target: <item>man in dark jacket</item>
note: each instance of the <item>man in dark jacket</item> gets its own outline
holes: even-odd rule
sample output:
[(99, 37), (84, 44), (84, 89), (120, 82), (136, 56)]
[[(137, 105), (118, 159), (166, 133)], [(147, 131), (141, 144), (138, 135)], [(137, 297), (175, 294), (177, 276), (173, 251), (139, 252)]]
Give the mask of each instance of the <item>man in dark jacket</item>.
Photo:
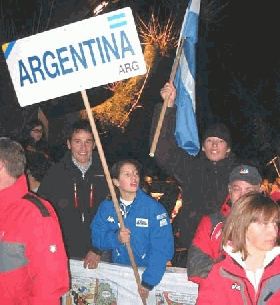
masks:
[[(233, 168), (238, 164), (235, 156), (231, 151), (231, 137), (228, 128), (223, 124), (214, 124), (207, 129), (202, 139), (202, 150), (197, 157), (192, 157), (185, 151), (177, 146), (176, 140), (174, 136), (176, 113), (176, 108), (174, 102), (176, 95), (176, 89), (172, 83), (167, 83), (161, 90), (161, 95), (164, 100), (168, 98), (168, 107), (163, 122), (159, 138), (155, 152), (155, 158), (157, 162), (166, 172), (174, 177), (182, 188), (182, 207), (180, 212), (177, 216), (180, 237), (179, 237), (177, 246), (188, 249), (198, 224), (204, 214), (210, 214), (219, 210), (227, 195), (228, 191), (227, 187), (229, 175)], [(161, 104), (157, 104), (155, 108), (152, 124), (151, 133), (151, 141), (153, 137), (161, 109)]]
[(220, 211), (212, 214), (204, 216), (199, 224), (195, 234), (195, 236), (188, 252), (187, 268), (188, 274), (188, 279), (199, 284), (206, 278), (213, 265), (215, 260), (219, 258), (221, 254), (221, 232), (223, 223), (230, 211), (232, 205), (242, 196), (247, 193), (252, 191), (261, 192), (261, 183), (262, 179), (261, 176), (256, 168), (248, 165), (240, 165), (233, 169), (230, 175), (228, 188), (229, 194), (222, 206)]
[(96, 268), (100, 259), (100, 251), (92, 246), (91, 242), (90, 223), (97, 210), (99, 203), (109, 194), (108, 187), (98, 153), (94, 151), (95, 144), (90, 124), (87, 120), (79, 120), (71, 126), (67, 141), (68, 150), (60, 161), (51, 167), (42, 181), (38, 190), (38, 194), (47, 199), (52, 203), (57, 212), (61, 226), (68, 257), (75, 258), (84, 259), (84, 267)]

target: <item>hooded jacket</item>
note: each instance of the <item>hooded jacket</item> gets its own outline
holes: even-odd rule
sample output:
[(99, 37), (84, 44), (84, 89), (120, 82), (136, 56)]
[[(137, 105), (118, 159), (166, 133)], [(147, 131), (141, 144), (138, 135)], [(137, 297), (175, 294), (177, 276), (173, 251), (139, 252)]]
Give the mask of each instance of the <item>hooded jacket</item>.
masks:
[(280, 247), (276, 247), (272, 250), (267, 252), (264, 264), (264, 271), (261, 277), (257, 290), (254, 287), (252, 282), (247, 278), (240, 253), (232, 253), (228, 250), (224, 251), (224, 259), (214, 265), (207, 278), (200, 285), (199, 292), (196, 305), (226, 304), (229, 305), (278, 305), (280, 302), (280, 276), (279, 272), (280, 268)]
[[(189, 248), (198, 224), (203, 216), (219, 211), (223, 202), (228, 194), (228, 186), (229, 176), (233, 168), (239, 164), (234, 154), (230, 152), (227, 157), (217, 162), (213, 162), (208, 159), (202, 150), (196, 157), (191, 156), (177, 145), (174, 135), (176, 115), (176, 107), (167, 108), (163, 122), (155, 153), (155, 158), (159, 166), (163, 168), (167, 174), (173, 176), (182, 188), (182, 207), (176, 218), (178, 217), (177, 221), (180, 232), (179, 242), (179, 246)], [(155, 106), (151, 130), (151, 141), (155, 132), (162, 105), (162, 103)]]
[[(131, 233), (130, 238), (130, 242), (136, 265), (147, 267), (142, 275), (142, 285), (146, 288), (150, 290), (160, 282), (165, 271), (167, 261), (172, 258), (174, 251), (174, 246), (171, 225), (167, 212), (162, 205), (144, 192), (139, 188), (132, 204), (127, 207), (127, 213), (123, 220), (125, 227), (129, 229)], [(116, 212), (112, 200), (105, 200), (100, 206), (91, 224), (92, 240), (94, 246), (101, 250), (113, 250), (112, 254), (113, 262), (118, 264), (131, 265), (130, 259), (125, 244), (120, 243), (118, 238), (119, 224)]]
[(51, 202), (57, 213), (61, 226), (68, 257), (74, 258), (83, 259), (89, 250), (97, 250), (92, 248), (90, 233), (90, 223), (97, 210), (99, 203), (109, 194), (108, 187), (98, 153), (95, 150), (92, 154), (92, 164), (84, 175), (75, 165), (72, 160), (72, 156), (71, 151), (67, 151), (59, 163), (53, 164), (42, 181), (38, 190), (38, 194)]
[(230, 207), (231, 205), (229, 195), (221, 207), (220, 212), (214, 213), (203, 217), (198, 226), (193, 240), (188, 253), (187, 268), (188, 276), (188, 280), (192, 281), (198, 284), (207, 277), (211, 269), (215, 262), (221, 255), (221, 232), (223, 223), (230, 211)]
[[(50, 305), (59, 305), (61, 296), (70, 290), (69, 283), (68, 262), (57, 217), (50, 203), (43, 200), (34, 194), (29, 194), (25, 175), (18, 178), (14, 184), (0, 191), (0, 292), (0, 304), (11, 305), (19, 304), (22, 305)], [(30, 200), (30, 197), (35, 198), (35, 200)]]

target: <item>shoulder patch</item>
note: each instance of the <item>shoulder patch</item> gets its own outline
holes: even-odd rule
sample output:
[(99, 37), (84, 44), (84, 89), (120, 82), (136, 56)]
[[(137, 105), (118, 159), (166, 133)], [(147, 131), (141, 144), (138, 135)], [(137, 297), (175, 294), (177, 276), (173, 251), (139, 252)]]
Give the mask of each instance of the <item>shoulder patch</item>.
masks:
[(41, 200), (36, 196), (30, 193), (26, 193), (22, 198), (27, 200), (31, 202), (38, 208), (41, 213), (43, 217), (49, 217), (50, 215), (49, 211), (47, 209)]
[(157, 220), (161, 220), (162, 219), (167, 218), (167, 213), (164, 213), (157, 215), (156, 219), (157, 217)]
[(215, 236), (216, 239), (219, 238), (219, 234), (221, 233), (221, 228), (222, 224), (225, 219), (225, 216), (224, 216), (218, 212), (219, 213), (213, 213), (209, 215), (211, 223), (211, 232), (210, 236), (209, 236), (212, 241), (212, 237)]

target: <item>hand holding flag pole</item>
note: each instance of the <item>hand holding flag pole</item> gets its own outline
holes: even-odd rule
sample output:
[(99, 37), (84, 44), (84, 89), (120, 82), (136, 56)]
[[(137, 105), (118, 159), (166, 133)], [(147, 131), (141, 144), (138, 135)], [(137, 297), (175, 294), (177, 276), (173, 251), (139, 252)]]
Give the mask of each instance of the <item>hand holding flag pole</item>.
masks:
[[(186, 151), (190, 155), (196, 156), (200, 149), (200, 145), (195, 113), (195, 87), (196, 65), (196, 46), (198, 34), (198, 25), (200, 6), (200, 0), (190, 0), (185, 15), (181, 30), (180, 37), (185, 37), (180, 39), (180, 47), (179, 47), (170, 79), (173, 81), (177, 92), (175, 102), (177, 107), (176, 112), (176, 123), (174, 135), (178, 146)], [(150, 152), (150, 156), (153, 157), (156, 147), (161, 127), (168, 101), (168, 98), (164, 103)]]
[[(169, 100), (169, 98), (165, 98), (161, 111), (156, 129), (151, 147), (149, 155), (150, 157), (154, 157), (154, 155), (158, 141), (164, 118), (168, 104)], [(180, 41), (179, 47), (172, 70), (169, 82), (173, 82), (175, 77), (176, 73), (179, 63), (184, 43), (185, 37), (182, 37)]]
[[(113, 201), (114, 207), (115, 208), (120, 226), (121, 229), (124, 229), (125, 227), (122, 216), (119, 206), (118, 201), (113, 184), (109, 171), (108, 167), (102, 146), (98, 132), (96, 126), (90, 107), (87, 94), (85, 90), (81, 92), (83, 100), (87, 113), (92, 130), (94, 138), (98, 151), (100, 157), (104, 172)], [(138, 288), (141, 286), (141, 282), (137, 267), (132, 250), (130, 243), (126, 243), (127, 250), (129, 255), (134, 274)], [(142, 299), (143, 305), (146, 305), (146, 300)]]

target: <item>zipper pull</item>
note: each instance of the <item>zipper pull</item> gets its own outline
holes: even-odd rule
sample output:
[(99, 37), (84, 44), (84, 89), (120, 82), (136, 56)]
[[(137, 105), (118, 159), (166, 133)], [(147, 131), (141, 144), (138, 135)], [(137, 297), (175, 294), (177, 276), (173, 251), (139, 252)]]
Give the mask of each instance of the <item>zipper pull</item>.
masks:
[(78, 207), (78, 203), (77, 188), (76, 183), (74, 183), (74, 205), (76, 209)]
[(94, 207), (93, 206), (93, 184), (91, 184), (90, 189), (90, 208)]
[(84, 217), (84, 213), (81, 213), (82, 224), (83, 223), (84, 223), (85, 218)]

